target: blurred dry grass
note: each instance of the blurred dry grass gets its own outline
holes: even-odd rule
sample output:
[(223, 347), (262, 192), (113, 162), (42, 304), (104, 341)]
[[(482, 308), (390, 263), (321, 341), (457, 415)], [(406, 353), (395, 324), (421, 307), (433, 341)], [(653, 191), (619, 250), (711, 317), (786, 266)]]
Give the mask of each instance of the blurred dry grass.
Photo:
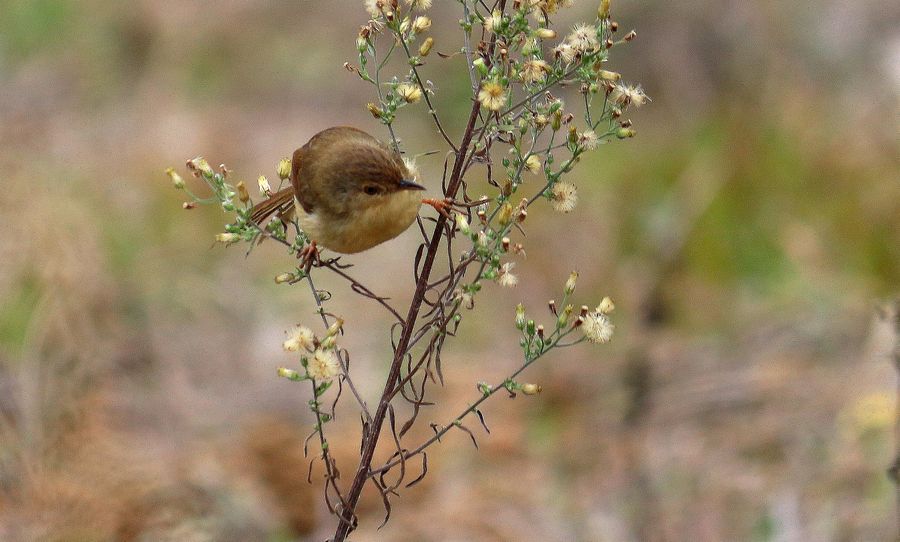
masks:
[[(447, 352), (447, 385), (428, 420), (442, 421), (473, 397), (475, 380), (494, 380), (515, 363), (511, 311), (520, 296), (529, 307), (541, 307), (573, 268), (583, 271), (578, 293), (587, 301), (608, 293), (617, 300), (618, 335), (610, 349), (572, 349), (528, 374), (546, 390), (538, 397), (496, 401), (485, 410), (492, 432), (475, 452), (463, 435), (449, 438), (430, 457), (430, 478), (398, 499), (390, 526), (379, 532), (380, 504), (367, 501), (359, 540), (885, 540), (896, 534), (894, 493), (883, 471), (891, 463), (895, 377), (888, 356), (895, 337), (873, 308), (897, 291), (900, 268), (900, 157), (897, 134), (900, 99), (900, 11), (891, 3), (617, 2), (618, 20), (641, 36), (613, 62), (628, 78), (642, 82), (655, 102), (635, 115), (639, 138), (600, 150), (578, 169), (582, 204), (572, 215), (532, 221), (520, 286), (511, 297), (489, 288)], [(295, 4), (0, 0), (0, 355), (0, 539), (9, 540), (322, 540), (331, 526), (316, 483), (308, 486), (301, 444), (310, 425), (305, 390), (274, 378), (274, 367), (288, 362), (279, 349), (282, 330), (314, 315), (304, 291), (272, 285), (271, 277), (291, 264), (277, 248), (264, 246), (251, 257), (209, 246), (222, 220), (212, 208), (185, 213), (161, 170), (199, 153), (252, 179), (324, 126), (343, 123), (378, 130), (363, 108), (368, 90), (340, 67), (353, 56), (354, 27), (365, 17), (356, 2)], [(375, 395), (388, 347), (376, 309), (351, 295), (339, 282), (321, 279), (350, 329), (346, 341), (366, 394)], [(353, 261), (375, 290), (405, 301), (414, 237), (408, 234)], [(448, 82), (432, 67), (448, 124), (465, 107), (465, 81)], [(349, 409), (334, 425), (346, 470), (353, 464), (358, 429)], [(426, 151), (440, 146), (426, 121), (406, 124), (400, 134)], [(434, 31), (440, 50), (455, 48), (453, 23)], [(580, 1), (565, 21), (581, 19), (594, 8)], [(457, 20), (452, 3), (437, 3), (436, 13)], [(436, 157), (422, 166), (433, 177), (441, 171)], [(446, 60), (439, 68), (452, 75), (460, 67)]]

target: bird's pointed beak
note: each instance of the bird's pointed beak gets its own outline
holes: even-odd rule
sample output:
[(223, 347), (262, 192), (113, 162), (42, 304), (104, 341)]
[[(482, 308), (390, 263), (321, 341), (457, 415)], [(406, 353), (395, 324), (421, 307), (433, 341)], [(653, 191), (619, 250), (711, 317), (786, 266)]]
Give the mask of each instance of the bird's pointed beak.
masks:
[(411, 180), (402, 179), (399, 184), (400, 188), (404, 190), (425, 190), (425, 187)]

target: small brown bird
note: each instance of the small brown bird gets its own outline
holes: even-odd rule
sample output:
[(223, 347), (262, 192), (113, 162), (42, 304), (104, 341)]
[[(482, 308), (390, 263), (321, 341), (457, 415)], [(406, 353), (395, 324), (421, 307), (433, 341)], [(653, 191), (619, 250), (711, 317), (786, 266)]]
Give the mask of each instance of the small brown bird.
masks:
[(293, 153), (290, 176), (292, 186), (275, 193), (253, 209), (251, 217), (258, 225), (276, 212), (287, 218), (293, 210), (302, 229), (310, 236), (311, 244), (301, 256), (310, 264), (317, 255), (317, 247), (321, 246), (340, 253), (358, 253), (398, 236), (414, 222), (421, 203), (433, 205), (441, 213), (446, 213), (445, 202), (439, 200), (423, 199), (417, 194), (425, 187), (416, 183), (400, 155), (369, 134), (353, 127), (333, 127), (319, 132)]

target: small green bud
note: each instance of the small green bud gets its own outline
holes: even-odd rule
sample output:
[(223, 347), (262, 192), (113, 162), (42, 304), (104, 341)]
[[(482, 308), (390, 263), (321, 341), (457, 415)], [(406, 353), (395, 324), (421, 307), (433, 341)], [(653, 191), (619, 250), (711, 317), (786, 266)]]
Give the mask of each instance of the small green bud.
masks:
[(473, 65), (478, 72), (482, 77), (485, 77), (489, 74), (488, 69), (483, 58), (479, 57), (473, 61)]

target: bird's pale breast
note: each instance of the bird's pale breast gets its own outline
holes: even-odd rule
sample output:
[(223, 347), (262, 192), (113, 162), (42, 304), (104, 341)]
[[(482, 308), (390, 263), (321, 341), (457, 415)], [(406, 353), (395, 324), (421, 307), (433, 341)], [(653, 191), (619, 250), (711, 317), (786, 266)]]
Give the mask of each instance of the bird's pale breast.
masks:
[(345, 218), (321, 216), (322, 210), (314, 210), (310, 213), (304, 212), (302, 206), (296, 204), (299, 224), (304, 231), (321, 246), (340, 253), (357, 253), (368, 249), (397, 236), (408, 228), (414, 221), (421, 203), (421, 195), (418, 191), (402, 190), (386, 196)]

